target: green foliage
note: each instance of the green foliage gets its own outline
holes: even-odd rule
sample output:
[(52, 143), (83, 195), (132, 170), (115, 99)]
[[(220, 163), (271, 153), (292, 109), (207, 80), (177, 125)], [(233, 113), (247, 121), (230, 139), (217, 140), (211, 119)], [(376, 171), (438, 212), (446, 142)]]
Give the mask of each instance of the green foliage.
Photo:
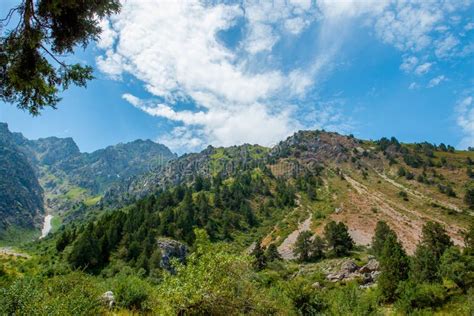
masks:
[(264, 249), (261, 246), (261, 240), (258, 240), (255, 244), (255, 246), (251, 254), (255, 257), (254, 266), (257, 271), (261, 270), (265, 268), (267, 263), (267, 258), (265, 255)]
[(276, 244), (273, 243), (269, 245), (265, 251), (265, 257), (267, 262), (271, 262), (279, 260), (282, 260), (282, 258), (277, 249), (277, 248)]
[(249, 258), (239, 255), (231, 254), (224, 245), (211, 245), (205, 230), (195, 230), (196, 240), (196, 251), (188, 258), (186, 266), (177, 266), (175, 275), (166, 275), (163, 281), (158, 287), (157, 302), (154, 308), (164, 314), (177, 315), (229, 315), (246, 313), (252, 315), (273, 314), (278, 311), (279, 303), (272, 299), (264, 289), (259, 288), (252, 280), (252, 270)]
[(398, 240), (396, 235), (393, 231), (389, 231), (386, 236), (380, 257), (380, 268), (381, 274), (378, 280), (378, 288), (382, 301), (389, 302), (393, 302), (396, 298), (396, 294), (397, 288), (400, 282), (407, 279), (409, 268), (409, 260), (402, 246)]
[(431, 282), (440, 280), (439, 273), (439, 266), (441, 257), (447, 249), (453, 245), (443, 226), (441, 224), (429, 221), (423, 226), (422, 233), (422, 239), (415, 252), (411, 274), (413, 279), (419, 282)]
[(309, 261), (310, 257), (311, 247), (311, 238), (313, 234), (309, 231), (302, 231), (298, 236), (294, 246), (294, 252), (297, 256), (300, 261), (303, 262)]
[(425, 309), (432, 309), (440, 306), (447, 300), (447, 293), (445, 288), (441, 284), (418, 283), (407, 281), (401, 284), (398, 291), (400, 297), (396, 304), (397, 309), (405, 313), (411, 313)]
[[(101, 31), (99, 24), (100, 19), (118, 11), (121, 6), (117, 0), (83, 1), (40, 0), (42, 1), (25, 0), (18, 6), (11, 9), (5, 20), (7, 24), (16, 12), (20, 18), (20, 22), (17, 27), (3, 35), (0, 44), (0, 76), (2, 80), (0, 87), (0, 99), (5, 102), (17, 103), (19, 108), (28, 110), (32, 115), (38, 115), (43, 108), (47, 106), (55, 107), (60, 99), (57, 95), (60, 89), (66, 90), (71, 83), (80, 86), (85, 86), (87, 81), (92, 79), (92, 67), (78, 64), (69, 65), (62, 61), (58, 60), (57, 55), (72, 53), (77, 45), (87, 46), (89, 42), (97, 39)], [(60, 67), (54, 67), (49, 61), (54, 60)]]
[(324, 231), (324, 235), (328, 246), (331, 252), (331, 254), (337, 257), (348, 255), (353, 248), (354, 247), (354, 243), (348, 231), (348, 227), (342, 222), (336, 223), (335, 221), (331, 221), (325, 226)]
[(446, 250), (440, 260), (439, 275), (444, 279), (449, 280), (453, 282), (462, 289), (466, 289), (474, 285), (474, 264), (472, 256), (463, 255), (458, 247), (451, 247)]
[(11, 315), (84, 315), (99, 314), (102, 307), (100, 300), (101, 290), (93, 279), (81, 273), (74, 273), (64, 276), (57, 276), (50, 279), (32, 278), (28, 277), (18, 279), (8, 286), (4, 288), (0, 288), (0, 314)]
[(312, 288), (310, 283), (306, 280), (300, 277), (298, 277), (279, 285), (282, 289), (285, 296), (290, 299), (294, 309), (296, 310), (297, 315), (317, 315), (323, 312), (327, 309), (327, 300), (321, 291), (317, 291)]
[(373, 254), (377, 257), (380, 257), (382, 253), (385, 241), (387, 238), (389, 233), (393, 233), (393, 232), (390, 228), (385, 221), (378, 221), (376, 226), (374, 235), (372, 239), (372, 244), (371, 246)]
[(137, 310), (146, 311), (149, 307), (149, 301), (148, 303), (149, 296), (152, 291), (151, 286), (145, 281), (136, 276), (130, 275), (120, 275), (113, 281), (113, 289), (114, 297), (118, 306), (128, 309), (133, 310)]
[(373, 315), (379, 315), (378, 310), (375, 292), (370, 290), (366, 291), (360, 290), (357, 283), (351, 282), (346, 286), (337, 288), (327, 294), (329, 307), (328, 309), (329, 315), (335, 315), (339, 316), (352, 315), (364, 316)]
[(466, 189), (466, 191), (464, 197), (464, 201), (470, 209), (474, 209), (474, 185), (470, 183)]

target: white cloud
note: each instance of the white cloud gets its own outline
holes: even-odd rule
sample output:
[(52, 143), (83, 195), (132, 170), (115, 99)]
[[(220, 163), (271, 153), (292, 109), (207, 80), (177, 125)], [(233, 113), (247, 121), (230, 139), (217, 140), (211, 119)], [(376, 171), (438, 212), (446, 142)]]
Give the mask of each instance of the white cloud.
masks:
[(412, 71), (416, 66), (418, 63), (418, 58), (414, 56), (411, 56), (403, 58), (403, 61), (401, 65), (400, 64), (400, 69), (408, 73)]
[[(104, 50), (104, 54), (96, 59), (99, 69), (115, 78), (121, 78), (125, 74), (130, 74), (140, 80), (153, 97), (143, 101), (127, 92), (122, 97), (131, 104), (152, 116), (161, 117), (174, 122), (178, 126), (170, 135), (181, 135), (179, 142), (171, 142), (168, 134), (161, 138), (172, 146), (195, 147), (203, 144), (226, 145), (248, 142), (269, 144), (283, 138), (302, 126), (294, 116), (290, 99), (294, 97), (303, 97), (307, 90), (311, 88), (318, 73), (330, 63), (330, 56), (327, 52), (306, 69), (295, 68), (284, 71), (274, 67), (255, 68), (248, 65), (254, 54), (269, 52), (285, 30), (297, 36), (315, 17), (315, 8), (307, 1), (277, 2), (273, 3), (246, 2), (244, 11), (239, 5), (206, 5), (198, 0), (153, 2), (149, 1), (125, 1), (120, 14), (102, 25), (106, 31), (98, 47)], [(218, 33), (235, 25), (237, 19), (246, 19), (246, 32), (238, 48), (232, 51), (216, 38)], [(180, 110), (175, 109), (176, 101), (184, 99), (194, 102), (196, 109)], [(185, 134), (182, 128), (188, 128)]]
[(429, 82), (427, 86), (428, 88), (432, 88), (438, 85), (442, 82), (446, 80), (446, 77), (443, 75), (439, 75), (439, 76), (432, 78)]
[(474, 28), (474, 22), (471, 22), (467, 23), (464, 27), (465, 30), (468, 31), (473, 30)]
[(456, 48), (460, 43), (460, 41), (455, 37), (451, 34), (440, 40), (436, 41), (436, 46), (435, 53), (437, 57), (442, 58), (449, 57), (454, 52)]
[(432, 65), (432, 63), (426, 62), (416, 67), (415, 72), (415, 74), (419, 75), (426, 74), (430, 69)]
[(474, 147), (474, 100), (473, 96), (467, 96), (458, 102), (456, 108), (458, 116), (457, 119), (457, 123), (461, 130), (464, 135), (459, 145), (460, 148)]
[(408, 88), (411, 90), (415, 90), (416, 89), (419, 87), (417, 83), (416, 82), (412, 82), (409, 86)]
[[(121, 14), (101, 23), (104, 32), (97, 46), (104, 52), (96, 60), (99, 68), (116, 80), (130, 75), (141, 82), (152, 97), (142, 100), (128, 93), (122, 97), (134, 106), (151, 115), (164, 118), (175, 123), (177, 127), (162, 139), (171, 145), (172, 136), (180, 135), (175, 147), (198, 147), (208, 142), (218, 146), (248, 142), (271, 143), (299, 128), (311, 126), (297, 115), (298, 109), (289, 106), (305, 99), (338, 63), (345, 62), (337, 59), (346, 37), (352, 35), (352, 23), (373, 28), (376, 37), (400, 50), (404, 57), (400, 69), (405, 72), (420, 75), (428, 74), (436, 62), (433, 58), (449, 58), (458, 54), (469, 54), (474, 50), (458, 42), (458, 34), (450, 33), (452, 23), (462, 23), (453, 18), (463, 6), (456, 1), (431, 2), (427, 1), (370, 0), (360, 1), (305, 0), (267, 1), (247, 0), (233, 3), (194, 0), (178, 1), (154, 1), (124, 0)], [(319, 23), (311, 57), (290, 69), (280, 66), (275, 50), (280, 40), (286, 36), (293, 40), (314, 23)], [(229, 48), (219, 38), (218, 34), (243, 22), (242, 35), (235, 47)], [(183, 100), (195, 105), (193, 109), (179, 110), (176, 104)], [(319, 116), (332, 115), (337, 121), (343, 118), (326, 108), (326, 112), (315, 111)], [(433, 87), (442, 82), (444, 78), (432, 78)], [(329, 120), (319, 120), (336, 127)], [(410, 89), (419, 86), (411, 84)]]

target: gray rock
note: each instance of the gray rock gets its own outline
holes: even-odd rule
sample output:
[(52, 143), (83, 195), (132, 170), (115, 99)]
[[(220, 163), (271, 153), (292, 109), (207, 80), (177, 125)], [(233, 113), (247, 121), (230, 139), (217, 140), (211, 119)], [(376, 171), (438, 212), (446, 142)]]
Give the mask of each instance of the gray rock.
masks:
[(172, 239), (166, 238), (161, 238), (157, 240), (157, 245), (160, 250), (161, 254), (161, 264), (160, 262), (161, 267), (171, 273), (175, 272), (171, 262), (173, 258), (177, 259), (179, 262), (184, 264), (185, 262), (188, 250), (186, 245), (178, 241)]
[(109, 309), (111, 309), (113, 308), (115, 304), (115, 300), (114, 295), (112, 291), (108, 291), (104, 293), (103, 293), (101, 297), (103, 303), (109, 307)]
[(351, 273), (357, 271), (359, 268), (355, 262), (351, 260), (347, 260), (349, 261), (344, 262), (341, 266), (340, 272), (348, 274), (349, 273)]
[(367, 264), (361, 267), (360, 270), (361, 273), (369, 273), (374, 271), (378, 271), (379, 267), (379, 263), (378, 261), (374, 259), (370, 259)]
[(312, 288), (317, 289), (321, 289), (322, 287), (320, 283), (318, 282), (316, 282), (312, 284)]

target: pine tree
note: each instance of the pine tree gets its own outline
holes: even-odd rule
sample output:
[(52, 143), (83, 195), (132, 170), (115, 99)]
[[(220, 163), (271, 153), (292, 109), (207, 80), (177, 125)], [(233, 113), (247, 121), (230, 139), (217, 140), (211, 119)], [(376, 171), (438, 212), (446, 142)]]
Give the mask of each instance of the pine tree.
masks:
[[(72, 54), (77, 46), (86, 47), (91, 41), (95, 41), (99, 36), (101, 29), (99, 25), (101, 19), (120, 10), (120, 4), (118, 0), (73, 1), (53, 0), (24, 0), (17, 6), (11, 9), (6, 18), (0, 22), (1, 39), (0, 45), (0, 100), (5, 102), (16, 103), (20, 109), (28, 110), (32, 115), (38, 115), (44, 107), (55, 107), (60, 100), (58, 92), (66, 89), (72, 84), (84, 87), (88, 80), (93, 79), (92, 67), (79, 64), (67, 64), (67, 60), (60, 57), (66, 54)], [(8, 27), (8, 21), (15, 21), (15, 14), (20, 23), (15, 27)]]
[(372, 250), (373, 254), (377, 257), (380, 257), (384, 246), (385, 241), (387, 238), (389, 233), (393, 233), (393, 232), (390, 228), (385, 221), (378, 221), (375, 229), (375, 233), (372, 239)]
[(278, 260), (282, 260), (282, 258), (275, 244), (273, 243), (272, 242), (267, 248), (265, 252), (266, 261), (269, 262), (270, 262)]
[(253, 248), (252, 254), (255, 258), (254, 264), (254, 268), (258, 271), (259, 271), (265, 268), (267, 263), (266, 260), (264, 249), (261, 246), (261, 240), (258, 240), (255, 245), (254, 250)]
[(427, 222), (422, 229), (422, 239), (415, 252), (413, 259), (413, 263), (411, 272), (411, 276), (415, 281), (422, 282), (435, 282), (440, 280), (439, 272), (440, 260), (446, 249), (450, 248), (453, 244), (442, 225), (434, 222)]
[(324, 233), (325, 238), (328, 246), (331, 250), (334, 256), (338, 257), (348, 255), (351, 250), (353, 249), (354, 243), (350, 235), (349, 234), (347, 226), (343, 222), (336, 223), (335, 221), (331, 221), (325, 226)]
[(313, 234), (309, 231), (304, 231), (299, 234), (295, 243), (294, 253), (297, 255), (298, 259), (302, 262), (306, 262), (310, 260), (311, 248), (311, 238)]
[(381, 274), (378, 280), (378, 288), (380, 292), (382, 300), (388, 302), (393, 302), (396, 297), (396, 291), (400, 281), (407, 279), (409, 270), (409, 260), (395, 233), (391, 232), (386, 236), (380, 257), (380, 268)]
[(326, 244), (324, 240), (319, 236), (315, 236), (312, 242), (311, 243), (310, 249), (311, 251), (310, 258), (312, 261), (316, 261), (321, 259), (324, 258), (324, 251), (326, 247)]

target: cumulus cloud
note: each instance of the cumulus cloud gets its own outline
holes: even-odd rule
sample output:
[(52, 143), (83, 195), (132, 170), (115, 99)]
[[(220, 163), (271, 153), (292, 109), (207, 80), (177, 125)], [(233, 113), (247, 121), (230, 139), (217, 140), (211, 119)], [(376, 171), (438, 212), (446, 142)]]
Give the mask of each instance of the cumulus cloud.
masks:
[(429, 82), (427, 86), (428, 88), (432, 88), (438, 85), (442, 82), (446, 80), (446, 77), (443, 75), (439, 75), (439, 76), (432, 78)]
[[(175, 122), (176, 127), (171, 134), (162, 136), (161, 140), (175, 147), (194, 148), (206, 143), (217, 145), (227, 145), (248, 142), (271, 144), (287, 136), (302, 126), (294, 116), (291, 104), (292, 97), (302, 97), (314, 83), (314, 78), (324, 65), (326, 55), (305, 69), (293, 68), (285, 72), (277, 67), (259, 69), (248, 66), (254, 54), (270, 51), (283, 32), (300, 33), (315, 17), (311, 1), (298, 1), (267, 3), (249, 1), (244, 7), (232, 4), (208, 5), (198, 0), (149, 2), (129, 0), (123, 3), (121, 14), (102, 24), (105, 33), (97, 46), (105, 51), (97, 60), (97, 67), (117, 80), (127, 73), (141, 80), (152, 97), (142, 100), (128, 92), (122, 97), (131, 104), (150, 115), (163, 118)], [(218, 40), (217, 34), (236, 25), (239, 19), (246, 19), (246, 32), (237, 50), (231, 50)], [(194, 109), (178, 110), (174, 107), (181, 99), (196, 104)], [(170, 142), (179, 135), (180, 142)]]
[[(154, 1), (126, 0), (119, 15), (102, 22), (103, 33), (97, 47), (103, 52), (96, 59), (99, 69), (118, 81), (131, 75), (141, 82), (150, 95), (143, 100), (127, 92), (123, 97), (129, 103), (150, 115), (163, 118), (175, 124), (174, 130), (159, 138), (174, 148), (198, 148), (204, 144), (225, 145), (253, 142), (268, 145), (290, 134), (297, 129), (315, 126), (300, 117), (297, 104), (312, 91), (335, 64), (345, 36), (350, 35), (350, 23), (360, 22), (373, 29), (380, 40), (399, 49), (404, 56), (400, 70), (422, 76), (430, 72), (435, 62), (432, 58), (448, 58), (457, 54), (468, 54), (473, 50), (463, 46), (455, 33), (450, 33), (450, 20), (464, 5), (457, 1), (435, 3), (424, 1), (373, 0), (361, 1), (303, 0), (269, 1), (246, 0), (241, 2), (188, 0), (184, 1)], [(296, 38), (314, 23), (319, 23), (314, 41), (318, 50), (301, 64), (282, 67), (274, 51), (283, 37)], [(331, 119), (312, 119), (335, 129), (344, 125), (345, 118), (336, 111), (320, 107), (313, 112), (322, 118), (330, 114)], [(240, 27), (243, 32), (236, 45), (232, 48), (219, 39), (219, 34), (235, 27)], [(179, 109), (180, 101), (193, 105), (185, 110)], [(444, 78), (432, 78), (433, 86), (443, 82)], [(442, 32), (442, 36), (435, 39), (433, 32)]]
[(458, 115), (457, 118), (457, 124), (461, 129), (464, 135), (459, 145), (460, 148), (474, 147), (474, 99), (472, 95), (471, 96), (467, 96), (460, 100), (456, 106)]

